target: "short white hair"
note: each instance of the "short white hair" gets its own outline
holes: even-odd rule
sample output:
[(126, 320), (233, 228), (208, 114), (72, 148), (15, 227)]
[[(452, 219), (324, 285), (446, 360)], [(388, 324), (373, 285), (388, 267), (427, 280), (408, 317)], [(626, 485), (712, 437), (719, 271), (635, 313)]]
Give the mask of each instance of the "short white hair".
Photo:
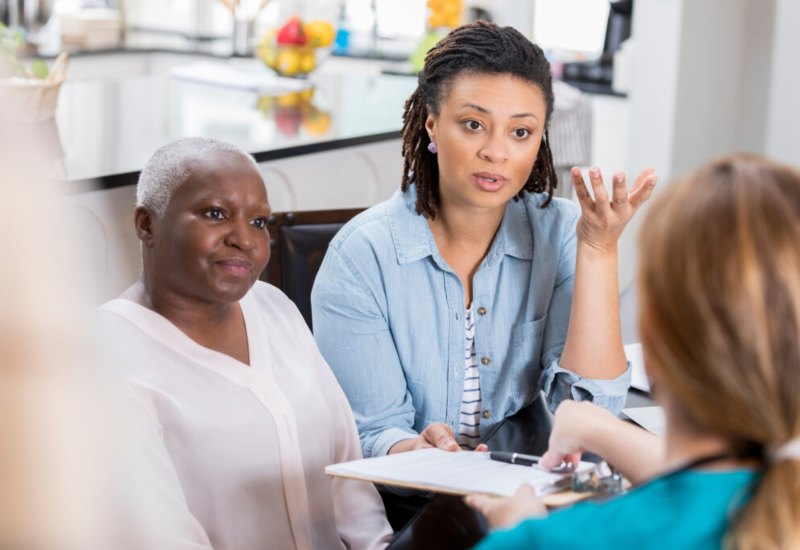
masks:
[(189, 178), (192, 168), (207, 161), (220, 153), (237, 153), (248, 159), (257, 170), (257, 164), (252, 156), (237, 146), (218, 140), (199, 137), (191, 137), (176, 140), (158, 149), (147, 162), (139, 177), (137, 185), (137, 206), (145, 207), (158, 217), (163, 216), (176, 189)]

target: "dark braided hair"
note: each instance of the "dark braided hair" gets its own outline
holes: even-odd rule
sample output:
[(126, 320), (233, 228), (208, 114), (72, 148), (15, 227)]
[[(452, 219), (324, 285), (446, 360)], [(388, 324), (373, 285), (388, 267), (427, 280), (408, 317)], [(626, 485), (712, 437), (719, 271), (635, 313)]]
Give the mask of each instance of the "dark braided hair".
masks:
[(401, 189), (407, 191), (411, 183), (415, 184), (417, 193), (416, 212), (434, 220), (440, 205), (438, 164), (436, 156), (426, 150), (431, 141), (424, 125), (429, 113), (439, 116), (440, 102), (455, 78), (463, 73), (480, 74), (507, 74), (538, 86), (544, 95), (547, 107), (545, 129), (534, 167), (523, 188), (514, 200), (519, 200), (525, 191), (549, 194), (542, 207), (550, 204), (557, 181), (547, 130), (554, 103), (550, 66), (541, 49), (512, 27), (502, 27), (482, 21), (455, 28), (428, 52), (423, 69), (418, 76), (418, 87), (404, 104), (402, 136), (402, 153), (404, 161)]

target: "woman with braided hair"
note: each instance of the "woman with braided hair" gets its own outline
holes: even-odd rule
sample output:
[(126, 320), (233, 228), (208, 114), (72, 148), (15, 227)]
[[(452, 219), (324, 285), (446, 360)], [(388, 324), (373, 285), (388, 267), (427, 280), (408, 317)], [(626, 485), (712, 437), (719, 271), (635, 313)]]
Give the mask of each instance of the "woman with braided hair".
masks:
[(554, 102), (549, 65), (541, 50), (513, 28), (479, 22), (454, 29), (428, 53), (416, 90), (405, 104), (403, 131), (404, 172), (400, 189), (393, 197), (354, 218), (333, 238), (312, 291), (313, 322), (318, 345), (339, 380), (354, 410), (365, 457), (433, 446), (448, 450), (486, 447), (478, 443), (494, 425), (532, 402), (543, 391), (551, 410), (564, 399), (589, 400), (617, 413), (623, 405), (630, 379), (620, 335), (617, 277), (617, 241), (626, 223), (651, 192), (656, 180), (650, 169), (641, 173), (629, 195), (623, 174), (615, 175), (610, 199), (598, 169), (589, 170), (594, 199), (589, 193), (578, 168), (571, 172), (581, 206), (552, 196), (557, 181), (546, 134)]

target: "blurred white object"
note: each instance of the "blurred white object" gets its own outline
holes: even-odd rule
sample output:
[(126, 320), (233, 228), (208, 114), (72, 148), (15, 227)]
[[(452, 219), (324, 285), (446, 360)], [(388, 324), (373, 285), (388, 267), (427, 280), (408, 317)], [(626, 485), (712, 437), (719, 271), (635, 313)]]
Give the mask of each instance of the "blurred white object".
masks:
[(612, 88), (615, 92), (622, 93), (629, 93), (631, 84), (631, 68), (634, 45), (632, 39), (628, 39), (622, 43), (620, 48), (614, 54), (613, 65)]
[(276, 95), (300, 91), (313, 85), (308, 80), (279, 77), (261, 67), (257, 71), (234, 67), (224, 63), (202, 62), (202, 61), (174, 67), (170, 72), (170, 77), (206, 84), (218, 86), (251, 90), (264, 94), (268, 93)]
[(119, 46), (121, 42), (121, 22), (118, 10), (97, 8), (99, 9), (88, 9), (62, 14), (60, 18), (61, 41), (64, 46), (71, 46), (88, 49), (98, 49), (113, 48)]
[(660, 436), (664, 436), (666, 431), (666, 422), (663, 408), (659, 406), (627, 408), (621, 411), (637, 424), (654, 434)]
[(649, 381), (645, 370), (642, 345), (638, 343), (625, 345), (624, 349), (626, 356), (632, 367), (631, 387), (642, 391), (649, 392), (650, 388)]

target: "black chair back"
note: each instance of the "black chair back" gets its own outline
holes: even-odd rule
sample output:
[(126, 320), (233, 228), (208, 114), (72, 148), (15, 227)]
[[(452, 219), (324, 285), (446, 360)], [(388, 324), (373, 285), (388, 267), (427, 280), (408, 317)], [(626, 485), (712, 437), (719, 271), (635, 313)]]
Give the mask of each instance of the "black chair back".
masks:
[(281, 289), (297, 306), (310, 328), (312, 327), (310, 295), (317, 272), (325, 255), (329, 243), (343, 225), (364, 209), (343, 209), (334, 210), (276, 213), (269, 218), (269, 226), (271, 237), (271, 255), (269, 263), (260, 278)]

